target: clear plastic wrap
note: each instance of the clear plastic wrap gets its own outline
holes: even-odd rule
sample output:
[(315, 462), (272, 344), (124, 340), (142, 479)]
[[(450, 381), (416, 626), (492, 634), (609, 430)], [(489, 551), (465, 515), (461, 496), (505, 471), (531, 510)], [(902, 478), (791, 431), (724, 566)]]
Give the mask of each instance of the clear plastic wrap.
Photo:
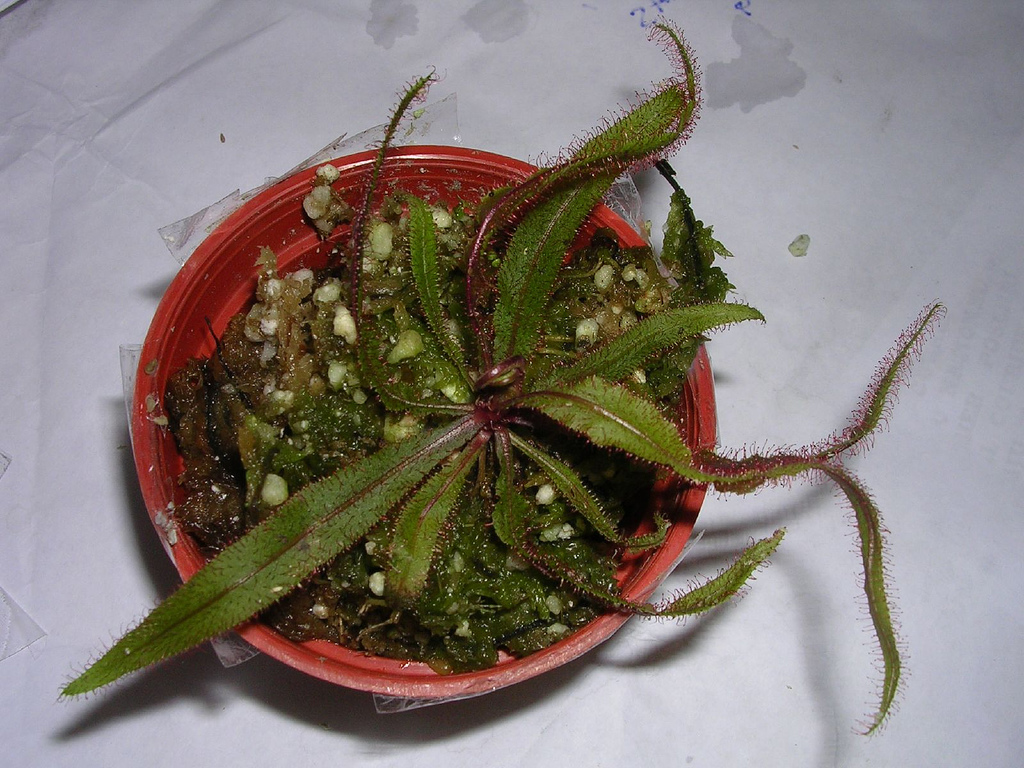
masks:
[[(47, 634), (39, 626), (1, 586), (0, 589), (0, 662), (30, 645)], [(0, 451), (0, 478), (1, 480), (11, 462), (11, 458), (6, 454)]]
[(445, 698), (426, 699), (390, 696), (374, 693), (373, 700), (375, 711), (379, 714), (392, 714), (409, 711), (439, 704), (476, 697), (487, 693), (480, 693), (469, 696), (452, 696)]
[(42, 629), (18, 604), (6, 591), (0, 588), (0, 662), (27, 647), (46, 634)]
[[(183, 264), (187, 259), (218, 224), (247, 200), (280, 180), (300, 171), (336, 157), (352, 154), (379, 146), (386, 126), (382, 124), (348, 137), (344, 134), (279, 177), (269, 178), (261, 186), (244, 193), (236, 190), (219, 201), (179, 221), (160, 228), (159, 233), (168, 249), (179, 264)], [(400, 128), (396, 144), (459, 143), (456, 94), (453, 94), (435, 103), (415, 110)]]
[(640, 194), (631, 175), (625, 175), (618, 178), (605, 196), (604, 203), (619, 216), (630, 224), (645, 241), (650, 243), (650, 236), (648, 222), (644, 219)]

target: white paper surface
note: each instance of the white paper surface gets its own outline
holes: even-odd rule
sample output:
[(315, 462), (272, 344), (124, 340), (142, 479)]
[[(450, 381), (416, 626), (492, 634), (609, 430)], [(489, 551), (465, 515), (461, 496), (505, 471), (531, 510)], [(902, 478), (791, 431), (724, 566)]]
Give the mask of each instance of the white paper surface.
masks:
[[(214, 0), (72, 3), (25, 0), (0, 15), (0, 443), (14, 459), (0, 487), (0, 583), (49, 634), (0, 664), (0, 753), (19, 766), (306, 764), (493, 766), (646, 765), (1017, 766), (1024, 752), (1024, 618), (1021, 564), (1024, 335), (1021, 182), (1024, 177), (1024, 9), (1018, 2), (952, 3), (925, 0), (853, 3), (512, 0)], [(950, 310), (872, 451), (854, 462), (884, 511), (910, 674), (898, 712), (881, 736), (865, 739), (852, 733), (875, 696), (874, 654), (856, 579), (858, 563), (848, 515), (826, 488), (801, 486), (735, 499), (709, 498), (701, 515), (702, 548), (668, 584), (674, 587), (782, 523), (790, 530), (781, 550), (742, 601), (686, 626), (635, 621), (598, 651), (556, 673), (483, 698), (394, 715), (376, 715), (371, 697), (306, 678), (264, 657), (226, 671), (206, 648), (84, 700), (58, 701), (60, 685), (177, 583), (136, 491), (120, 389), (118, 345), (140, 341), (175, 267), (156, 229), (292, 167), (329, 140), (380, 123), (404, 83), (435, 65), (443, 76), (431, 99), (458, 92), (462, 143), (527, 159), (554, 152), (635, 91), (669, 72), (641, 28), (661, 14), (683, 26), (706, 73), (704, 109), (693, 138), (672, 161), (698, 212), (735, 255), (728, 274), (769, 323), (730, 330), (712, 342), (724, 445), (802, 444), (841, 427), (889, 345), (925, 304), (939, 297)], [(669, 191), (653, 174), (638, 179), (649, 219), (663, 220)], [(787, 248), (800, 233), (811, 237), (807, 255), (796, 259)]]

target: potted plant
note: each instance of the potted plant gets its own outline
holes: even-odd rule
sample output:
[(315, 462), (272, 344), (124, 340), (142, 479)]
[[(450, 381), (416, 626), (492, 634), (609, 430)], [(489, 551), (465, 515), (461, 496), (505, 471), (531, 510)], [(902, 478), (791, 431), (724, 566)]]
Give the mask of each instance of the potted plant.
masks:
[[(66, 695), (82, 694), (260, 616), (278, 629), (251, 622), (241, 631), (270, 652), (295, 664), (299, 638), (322, 638), (348, 646), (340, 677), (316, 661), (306, 671), (366, 690), (412, 697), (474, 694), (544, 670), (598, 642), (630, 615), (683, 616), (701, 613), (729, 599), (777, 547), (784, 531), (753, 543), (725, 571), (680, 595), (652, 604), (649, 594), (679, 556), (706, 486), (739, 494), (794, 477), (829, 478), (843, 491), (858, 521), (867, 600), (884, 662), (882, 697), (868, 730), (876, 730), (889, 712), (900, 681), (900, 657), (891, 622), (878, 511), (863, 486), (841, 463), (875, 431), (899, 381), (943, 309), (929, 306), (885, 359), (848, 430), (811, 447), (729, 456), (714, 448), (710, 373), (701, 342), (712, 329), (762, 316), (753, 308), (724, 300), (732, 287), (714, 260), (727, 252), (695, 216), (681, 188), (673, 196), (661, 259), (631, 238), (623, 222), (595, 207), (619, 174), (660, 162), (689, 135), (699, 104), (698, 78), (689, 49), (673, 27), (658, 25), (654, 31), (678, 65), (676, 75), (546, 169), (530, 169), (483, 153), (391, 148), (400, 120), (434, 77), (414, 81), (395, 109), (380, 150), (299, 174), (239, 211), (203, 244), (210, 258), (192, 258), (164, 299), (144, 348), (136, 400), (136, 449), (144, 491), (157, 522), (179, 537), (172, 547), (186, 583), (63, 690)], [(214, 257), (229, 251), (256, 262), (257, 283), (236, 280), (236, 262)], [(195, 309), (210, 294), (220, 297), (214, 312)]]
[[(323, 187), (324, 165), (298, 174), (257, 195), (216, 229), (201, 245), (166, 292), (152, 324), (143, 355), (147, 361), (136, 381), (133, 440), (143, 497), (183, 578), (190, 578), (208, 559), (199, 542), (211, 546), (226, 534), (216, 529), (235, 514), (226, 506), (205, 517), (204, 500), (221, 497), (232, 480), (201, 474), (185, 483), (196, 493), (186, 494), (180, 483), (182, 454), (174, 435), (188, 429), (179, 414), (166, 423), (165, 395), (175, 372), (179, 384), (188, 382), (194, 358), (212, 359), (240, 372), (247, 366), (233, 360), (239, 354), (262, 352), (265, 338), (261, 330), (253, 340), (223, 335), (231, 317), (242, 311), (265, 320), (264, 303), (253, 303), (254, 286), (261, 271), (264, 285), (275, 278), (254, 261), (262, 243), (278, 243), (274, 260), (281, 275), (302, 275), (311, 267), (323, 275), (329, 251), (312, 226), (303, 222), (303, 204), (313, 186)], [(313, 675), (351, 687), (415, 699), (460, 696), (491, 690), (535, 675), (576, 656), (600, 642), (626, 620), (629, 614), (608, 612), (543, 650), (522, 657), (502, 653), (497, 664), (479, 672), (467, 670), (439, 675), (427, 664), (369, 655), (293, 630), (287, 638), (264, 622), (251, 622), (240, 630), (243, 637), (258, 648)], [(527, 177), (537, 169), (519, 161), (465, 148), (418, 146), (390, 151), (386, 173), (387, 194), (429, 190), (429, 200), (438, 210), (472, 202), (485, 191)], [(672, 483), (665, 478), (659, 483), (650, 500), (672, 522), (663, 540), (655, 549), (619, 563), (617, 577), (628, 595), (646, 595), (676, 564), (704, 496), (704, 486)], [(713, 447), (716, 435), (713, 385), (706, 353), (699, 348), (678, 401), (688, 444), (695, 448)], [(603, 232), (601, 242), (616, 249), (650, 257), (646, 243), (622, 220), (602, 206), (589, 217), (590, 227)], [(319, 401), (352, 407), (363, 388), (338, 377), (339, 350), (326, 349), (327, 358), (318, 365), (329, 386)], [(358, 192), (359, 184), (376, 153), (365, 152), (331, 162), (332, 189)], [(307, 296), (331, 322), (331, 336), (340, 295), (325, 302), (333, 290), (322, 291), (317, 301), (311, 285)], [(319, 457), (330, 452), (333, 436), (324, 428), (317, 446), (304, 446), (303, 472), (313, 452)], [(294, 486), (296, 466), (272, 467), (285, 444), (277, 443), (277, 453), (259, 462), (285, 475)], [(325, 630), (324, 621), (335, 621), (333, 601), (321, 594), (322, 616), (309, 619)], [(548, 590), (533, 597), (541, 611), (559, 597)], [(278, 409), (262, 392), (251, 391), (248, 397), (263, 401), (262, 408)], [(268, 421), (279, 421), (294, 438), (285, 414), (272, 413)], [(281, 324), (267, 338), (287, 337), (287, 328)], [(259, 366), (260, 386), (274, 367)], [(302, 407), (291, 409), (292, 421), (302, 421)], [(597, 270), (579, 264), (573, 274), (593, 273)], [(303, 595), (301, 590), (282, 601), (290, 606)], [(552, 615), (544, 627), (566, 623)], [(469, 617), (452, 617), (455, 628)], [(520, 618), (520, 628), (538, 618)], [(250, 282), (239, 281), (239, 274), (251, 275)], [(317, 429), (303, 429), (307, 440)], [(408, 363), (428, 361), (426, 354)], [(262, 489), (262, 483), (253, 479), (250, 485)], [(335, 382), (329, 380), (334, 362)]]

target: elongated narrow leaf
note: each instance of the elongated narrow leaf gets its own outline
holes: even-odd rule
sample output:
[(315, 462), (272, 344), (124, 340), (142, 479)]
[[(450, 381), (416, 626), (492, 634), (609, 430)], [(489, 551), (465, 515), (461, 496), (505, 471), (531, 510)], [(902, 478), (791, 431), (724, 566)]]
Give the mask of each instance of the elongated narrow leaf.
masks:
[(867, 733), (875, 732), (882, 724), (890, 712), (900, 685), (902, 666), (899, 644), (894, 629), (885, 575), (883, 530), (879, 512), (867, 491), (859, 481), (842, 468), (832, 465), (821, 468), (842, 490), (855, 513), (863, 565), (864, 589), (873, 626), (880, 647), (883, 664), (883, 676), (878, 709), (867, 729)]
[(665, 466), (685, 478), (700, 482), (709, 482), (711, 478), (693, 466), (691, 452), (674, 423), (661, 414), (652, 403), (624, 388), (597, 377), (591, 377), (569, 385), (552, 387), (524, 395), (517, 401), (520, 405), (540, 411), (571, 430), (584, 435), (597, 445), (624, 450), (641, 459)]
[(678, 617), (703, 613), (725, 602), (735, 595), (739, 590), (776, 550), (784, 535), (784, 529), (777, 530), (772, 536), (756, 542), (739, 555), (732, 565), (718, 575), (662, 604), (655, 605), (639, 600), (628, 599), (595, 583), (577, 569), (571, 559), (563, 557), (557, 549), (545, 548), (537, 543), (528, 527), (528, 515), (531, 505), (519, 490), (499, 481), (499, 499), (507, 516), (508, 534), (513, 542), (513, 549), (542, 572), (571, 585), (580, 592), (611, 607), (640, 615)]
[(409, 84), (393, 111), (371, 168), (365, 179), (360, 202), (356, 209), (349, 237), (349, 252), (351, 275), (351, 299), (350, 306), (356, 308), (355, 318), (358, 325), (362, 320), (363, 288), (361, 278), (362, 268), (363, 240), (378, 189), (378, 185), (385, 160), (390, 150), (402, 120), (413, 103), (424, 96), (431, 85), (439, 78), (433, 70), (426, 75), (418, 78)]
[(465, 355), (461, 342), (449, 329), (442, 306), (440, 292), (441, 280), (438, 272), (436, 231), (433, 216), (427, 204), (420, 199), (412, 196), (408, 198), (409, 208), (409, 232), (410, 262), (422, 309), (430, 329), (438, 340), (445, 354), (469, 383), (469, 378), (466, 372)]
[(500, 508), (510, 548), (525, 561), (530, 563), (540, 571), (571, 586), (582, 594), (614, 608), (635, 613), (645, 613), (653, 610), (653, 606), (628, 600), (616, 591), (596, 583), (579, 570), (576, 563), (564, 557), (559, 557), (561, 551), (540, 546), (529, 527), (529, 514), (533, 504), (502, 474), (497, 485), (499, 499), (496, 506)]
[(648, 549), (658, 545), (664, 541), (667, 524), (663, 517), (658, 519), (656, 530), (650, 533), (636, 536), (625, 536), (616, 526), (573, 468), (532, 443), (514, 433), (510, 434), (513, 445), (537, 465), (545, 474), (558, 491), (576, 511), (580, 513), (594, 528), (596, 532), (608, 541), (629, 547), (633, 551)]
[(907, 378), (911, 366), (919, 355), (925, 341), (945, 314), (945, 307), (939, 303), (934, 303), (925, 308), (913, 324), (903, 332), (893, 347), (879, 365), (871, 386), (862, 398), (859, 409), (850, 420), (850, 426), (834, 440), (826, 442), (819, 453), (822, 458), (835, 456), (855, 448), (874, 433), (884, 422), (895, 398), (899, 384)]
[[(623, 169), (664, 151), (684, 138), (691, 126), (691, 118), (698, 103), (695, 97), (674, 83), (641, 103), (585, 142), (575, 153), (573, 160), (580, 167), (600, 167), (611, 160)], [(567, 172), (578, 173), (577, 168), (569, 168)]]
[(518, 473), (511, 443), (511, 435), (507, 428), (502, 427), (496, 430), (494, 434), (498, 467), (499, 471), (496, 483), (497, 499), (492, 510), (492, 523), (494, 531), (499, 540), (508, 547), (512, 548), (515, 541), (511, 528), (511, 520), (514, 515), (507, 506), (512, 502), (513, 495), (509, 492), (509, 488), (513, 486)]
[(593, 135), (579, 145), (567, 161), (554, 167), (545, 184), (558, 185), (565, 183), (566, 178), (581, 178), (594, 172), (618, 167), (621, 172), (639, 164), (650, 163), (687, 139), (700, 104), (697, 72), (690, 50), (677, 29), (667, 24), (657, 24), (652, 27), (652, 36), (661, 40), (677, 67), (675, 73), (622, 115), (610, 120)]
[(602, 174), (556, 193), (531, 210), (516, 229), (498, 276), (498, 299), (493, 318), (495, 335), (494, 360), (501, 360), (517, 355), (530, 355), (537, 344), (544, 317), (544, 308), (553, 289), (555, 279), (565, 259), (567, 252), (584, 220), (614, 181), (614, 174)]
[(537, 388), (543, 388), (551, 384), (563, 385), (595, 375), (610, 381), (619, 381), (637, 370), (654, 357), (688, 339), (699, 336), (715, 328), (746, 320), (763, 320), (761, 313), (745, 304), (720, 303), (692, 306), (669, 310), (650, 316), (597, 349), (591, 351), (570, 366), (553, 371)]
[(422, 485), (405, 505), (397, 523), (392, 545), (390, 565), (386, 575), (386, 588), (400, 599), (413, 599), (422, 591), (434, 558), (442, 529), (454, 510), (471, 468), (487, 440), (485, 433), (480, 433), (474, 441), (460, 454), (452, 459)]
[(543, 201), (528, 213), (518, 227), (498, 276), (499, 300), (494, 313), (494, 359), (530, 354), (536, 345), (543, 318), (543, 310), (558, 270), (583, 221), (621, 172), (631, 165), (660, 151), (682, 138), (688, 130), (690, 117), (696, 105), (695, 96), (678, 87), (667, 87), (631, 110), (581, 145), (569, 160), (531, 181), (531, 194), (541, 196)]
[[(688, 137), (699, 106), (697, 74), (690, 51), (678, 32), (669, 25), (659, 24), (651, 31), (666, 44), (672, 59), (678, 64), (677, 71), (650, 95), (615, 119), (611, 120), (591, 137), (577, 146), (570, 156), (550, 168), (542, 169), (521, 183), (508, 189), (484, 217), (468, 255), (469, 293), (467, 305), (472, 329), (478, 338), (490, 335), (490, 326), (474, 300), (472, 288), (479, 262), (495, 232), (541, 203), (551, 206), (526, 228), (530, 245), (549, 239), (543, 232), (546, 217), (560, 216), (559, 208), (567, 196), (592, 186), (598, 178), (604, 191), (622, 173), (654, 161)], [(504, 265), (499, 305), (494, 314), (493, 332), (497, 340), (493, 349), (494, 361), (532, 351), (543, 302), (537, 299), (549, 295), (550, 283), (545, 281), (546, 270), (551, 265), (531, 246), (528, 251), (509, 250), (517, 264), (511, 267)], [(492, 362), (491, 351), (484, 343), (481, 351), (487, 366)], [(535, 278), (538, 282), (527, 295), (523, 293)], [(588, 194), (591, 206), (601, 197)]]
[(702, 453), (696, 457), (701, 469), (714, 475), (714, 483), (719, 490), (727, 490), (737, 484), (743, 489), (789, 477), (823, 475), (834, 481), (845, 496), (855, 514), (864, 572), (864, 589), (873, 626), (880, 647), (883, 664), (883, 678), (879, 707), (867, 729), (867, 733), (874, 732), (882, 724), (890, 711), (899, 687), (902, 663), (893, 625), (885, 579), (883, 531), (879, 512), (866, 489), (844, 468), (833, 459), (815, 456), (806, 448), (804, 453), (778, 452), (766, 455), (754, 455), (735, 460)]
[[(442, 392), (435, 391), (424, 397), (422, 387), (403, 378), (398, 364), (388, 363), (389, 344), (379, 323), (365, 323), (360, 333), (361, 339), (358, 352), (359, 356), (361, 381), (374, 390), (387, 409), (393, 411), (408, 411), (418, 414), (426, 414), (442, 412), (457, 414), (466, 413), (468, 405), (454, 403), (445, 397)], [(436, 360), (439, 366), (450, 367), (450, 379), (459, 383), (458, 372), (438, 354)], [(435, 344), (432, 339), (423, 338), (424, 343)], [(465, 388), (468, 397), (468, 384)]]
[(766, 563), (768, 559), (777, 549), (785, 534), (785, 529), (779, 529), (771, 536), (757, 541), (741, 553), (731, 565), (716, 576), (695, 587), (680, 594), (668, 601), (655, 607), (656, 616), (681, 617), (703, 613), (727, 601), (738, 593), (756, 571)]
[(79, 695), (111, 682), (128, 673), (188, 649), (243, 622), (287, 594), (318, 567), (357, 541), (440, 461), (466, 443), (479, 428), (469, 418), (384, 449), (296, 493), (273, 516), (219, 554), (65, 689), (64, 695)]

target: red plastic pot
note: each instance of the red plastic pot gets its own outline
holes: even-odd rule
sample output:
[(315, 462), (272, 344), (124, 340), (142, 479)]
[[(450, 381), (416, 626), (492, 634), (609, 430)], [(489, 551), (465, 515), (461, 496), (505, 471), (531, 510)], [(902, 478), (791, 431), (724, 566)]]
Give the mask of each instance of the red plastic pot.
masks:
[[(168, 378), (191, 357), (208, 357), (215, 349), (210, 327), (219, 335), (231, 317), (251, 304), (256, 282), (255, 260), (262, 245), (275, 250), (281, 271), (324, 266), (328, 250), (303, 220), (302, 203), (316, 169), (312, 168), (293, 175), (254, 196), (218, 226), (187, 261), (161, 300), (142, 350), (132, 411), (133, 447), (142, 493), (151, 518), (184, 581), (191, 577), (206, 561), (191, 537), (179, 534), (168, 543), (165, 519), (171, 503), (182, 501), (176, 479), (184, 466), (170, 432), (153, 420), (162, 413), (162, 401)], [(321, 641), (294, 642), (255, 620), (237, 629), (241, 636), (259, 650), (303, 672), (343, 686), (395, 697), (434, 699), (474, 695), (502, 688), (567, 663), (604, 641), (630, 617), (625, 613), (610, 612), (546, 649), (521, 659), (504, 656), (495, 667), (480, 671), (439, 676), (425, 664), (381, 658)], [(520, 161), (480, 151), (454, 147), (419, 146), (395, 150), (383, 176), (385, 188), (409, 190), (433, 199), (476, 201), (489, 190), (528, 175), (534, 167)], [(656, 551), (623, 562), (618, 575), (627, 598), (646, 599), (678, 562), (704, 498), (705, 488), (667, 481), (652, 490), (652, 508), (667, 512), (673, 522), (666, 541)], [(716, 435), (714, 390), (709, 361), (702, 348), (690, 373), (680, 412), (690, 447), (713, 447)], [(335, 189), (355, 188), (374, 158), (370, 151), (332, 161), (341, 173)], [(602, 205), (593, 215), (592, 225), (612, 228), (626, 246), (643, 244), (630, 225)]]

